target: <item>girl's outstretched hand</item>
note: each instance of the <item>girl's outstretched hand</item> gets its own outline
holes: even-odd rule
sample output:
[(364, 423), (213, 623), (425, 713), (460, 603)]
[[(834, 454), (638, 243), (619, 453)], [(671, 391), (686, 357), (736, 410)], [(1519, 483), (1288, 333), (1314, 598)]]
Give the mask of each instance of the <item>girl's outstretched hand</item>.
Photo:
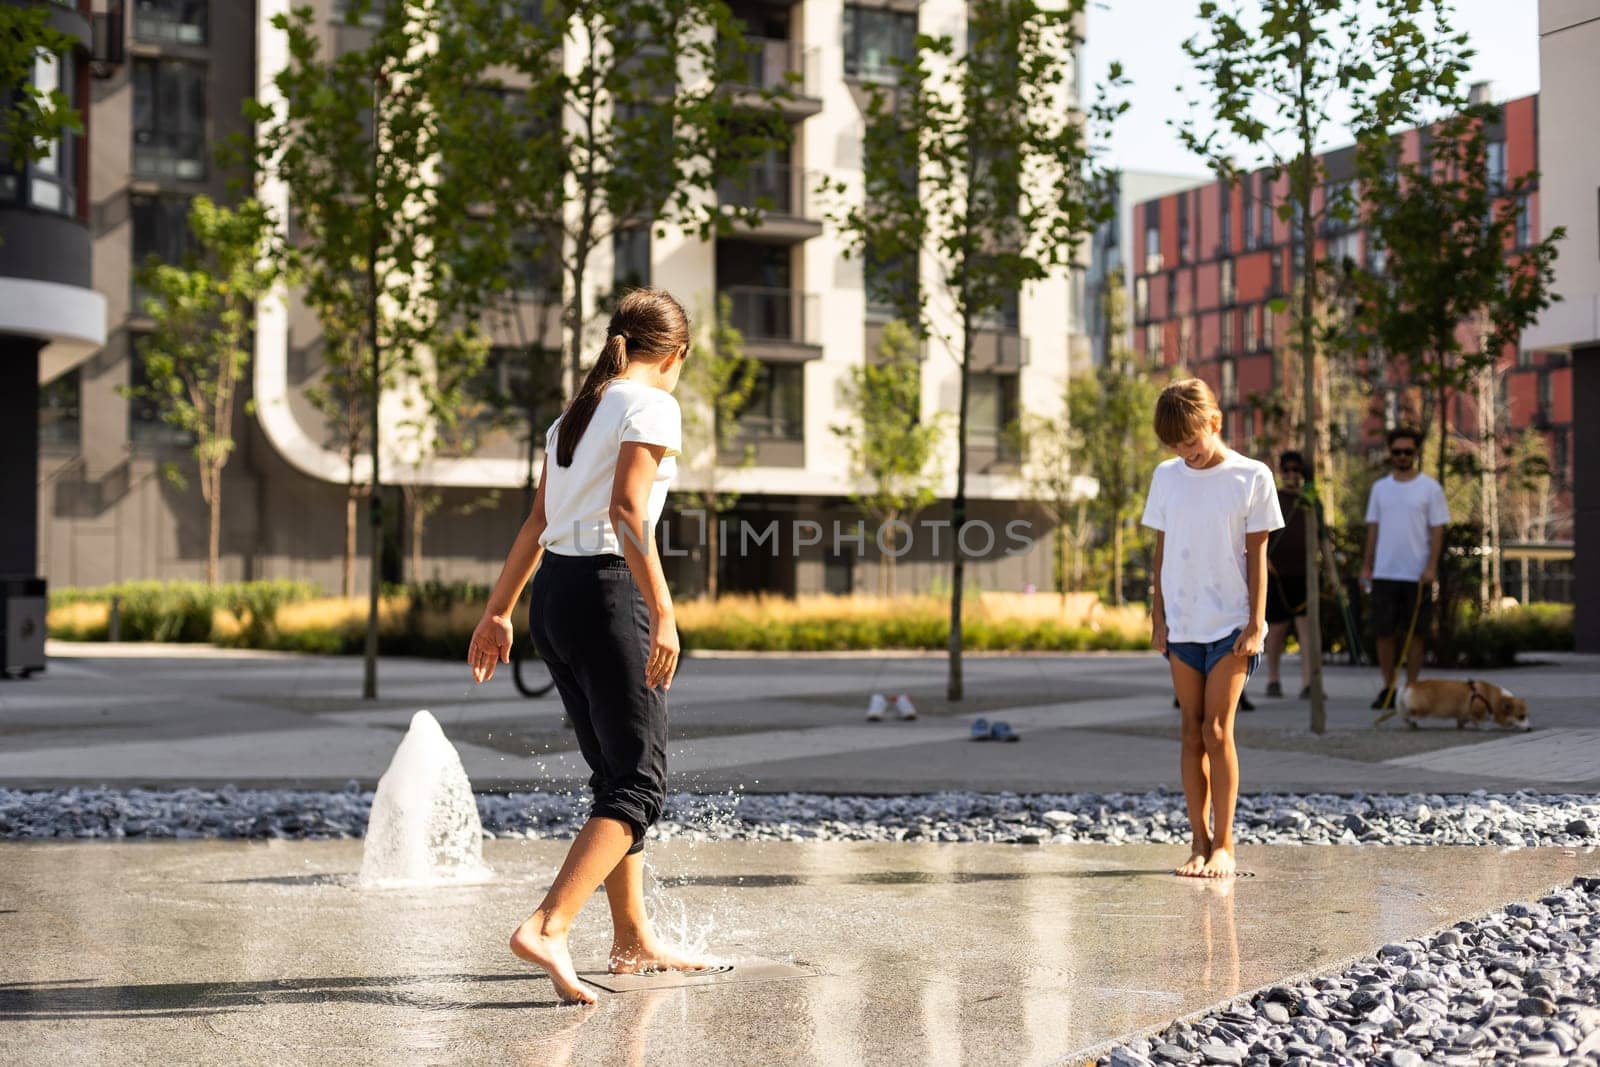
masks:
[(513, 632), (512, 624), (506, 617), (486, 614), (475, 627), (469, 644), (468, 661), (476, 684), (492, 679), (497, 663), (509, 663)]

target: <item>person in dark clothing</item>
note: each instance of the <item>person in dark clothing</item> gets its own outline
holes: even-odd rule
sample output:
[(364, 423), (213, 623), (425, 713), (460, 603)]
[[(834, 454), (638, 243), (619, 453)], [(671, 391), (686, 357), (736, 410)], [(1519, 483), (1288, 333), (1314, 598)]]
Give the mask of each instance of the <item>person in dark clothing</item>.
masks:
[(1268, 628), (1265, 649), (1268, 672), (1267, 697), (1283, 697), (1280, 668), (1289, 633), (1292, 627), (1302, 650), (1300, 699), (1309, 697), (1310, 662), (1304, 651), (1307, 647), (1307, 585), (1306, 560), (1307, 506), (1302, 491), (1305, 481), (1305, 465), (1301, 452), (1290, 450), (1280, 454), (1278, 463), (1281, 487), (1278, 491), (1279, 504), (1287, 525), (1269, 540), (1266, 617)]

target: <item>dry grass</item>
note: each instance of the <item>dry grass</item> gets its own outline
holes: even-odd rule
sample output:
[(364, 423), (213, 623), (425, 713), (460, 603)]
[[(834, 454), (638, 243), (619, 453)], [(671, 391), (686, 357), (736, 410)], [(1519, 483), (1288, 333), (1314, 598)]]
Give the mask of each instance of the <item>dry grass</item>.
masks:
[[(939, 621), (948, 617), (949, 603), (944, 596), (811, 595), (789, 598), (773, 595), (727, 594), (714, 601), (705, 598), (675, 603), (675, 613), (682, 628), (704, 628), (734, 618), (780, 625), (836, 620), (867, 622), (910, 617)], [(1138, 631), (1148, 627), (1148, 613), (1142, 605), (1118, 607), (1101, 604), (1093, 593), (1046, 594), (1034, 593), (983, 592), (964, 600), (964, 618), (996, 622), (1034, 623), (1047, 622), (1096, 630)]]
[(49, 608), (47, 615), (47, 631), (53, 637), (69, 640), (104, 640), (108, 631), (110, 605), (105, 602), (74, 601)]

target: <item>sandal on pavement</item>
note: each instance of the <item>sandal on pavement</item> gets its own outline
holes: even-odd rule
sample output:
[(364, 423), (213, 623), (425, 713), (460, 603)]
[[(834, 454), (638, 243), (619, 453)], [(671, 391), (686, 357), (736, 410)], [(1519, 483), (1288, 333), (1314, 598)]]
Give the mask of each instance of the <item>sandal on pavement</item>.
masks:
[(974, 741), (987, 741), (991, 739), (991, 728), (987, 719), (980, 717), (971, 723), (970, 734), (970, 739)]

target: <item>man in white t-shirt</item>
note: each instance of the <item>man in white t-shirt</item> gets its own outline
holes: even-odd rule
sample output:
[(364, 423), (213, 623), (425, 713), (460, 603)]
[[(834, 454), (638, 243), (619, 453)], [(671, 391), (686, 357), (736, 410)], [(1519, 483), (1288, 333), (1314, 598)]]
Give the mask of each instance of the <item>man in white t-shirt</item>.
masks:
[(1369, 605), (1384, 687), (1372, 704), (1373, 709), (1393, 706), (1398, 640), (1408, 640), (1406, 671), (1407, 684), (1417, 681), (1423, 659), (1424, 639), (1431, 616), (1432, 585), (1436, 582), (1445, 529), (1451, 516), (1440, 483), (1420, 471), (1421, 436), (1419, 431), (1398, 427), (1387, 435), (1392, 473), (1372, 485), (1366, 514), (1367, 532), (1362, 577), (1369, 594)]

